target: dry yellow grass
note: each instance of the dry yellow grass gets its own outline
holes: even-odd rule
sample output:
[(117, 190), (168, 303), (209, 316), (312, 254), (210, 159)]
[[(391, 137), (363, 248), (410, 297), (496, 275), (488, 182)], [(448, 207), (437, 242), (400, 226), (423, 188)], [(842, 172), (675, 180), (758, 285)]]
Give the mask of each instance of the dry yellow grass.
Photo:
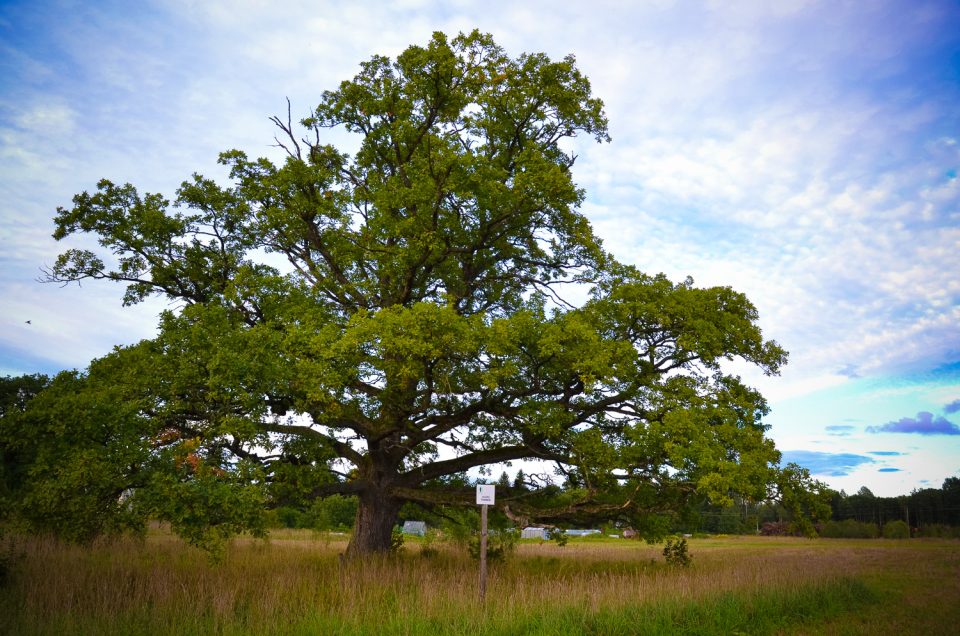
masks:
[[(345, 633), (419, 633), (439, 626), (450, 633), (471, 633), (480, 625), (508, 626), (510, 616), (538, 625), (540, 613), (571, 612), (575, 615), (646, 611), (686, 604), (699, 605), (724, 597), (755, 598), (774, 591), (823, 590), (851, 578), (866, 581), (900, 609), (890, 618), (879, 606), (802, 627), (810, 633), (867, 633), (881, 622), (896, 624), (923, 621), (935, 631), (943, 620), (960, 619), (960, 543), (943, 541), (874, 541), (735, 538), (691, 541), (692, 568), (665, 567), (659, 547), (633, 542), (574, 542), (563, 548), (550, 544), (521, 544), (510, 561), (492, 566), (486, 603), (478, 602), (476, 564), (452, 546), (443, 546), (430, 558), (421, 557), (417, 544), (409, 544), (401, 557), (342, 563), (338, 556), (346, 546), (345, 537), (319, 538), (309, 532), (278, 532), (270, 541), (235, 540), (222, 564), (211, 564), (204, 555), (164, 533), (152, 533), (143, 544), (129, 539), (85, 548), (65, 546), (41, 538), (20, 541), (23, 554), (12, 585), (0, 594), (1, 630), (40, 633), (136, 633), (207, 633), (304, 633), (332, 627)], [(905, 595), (902, 583), (921, 591)]]

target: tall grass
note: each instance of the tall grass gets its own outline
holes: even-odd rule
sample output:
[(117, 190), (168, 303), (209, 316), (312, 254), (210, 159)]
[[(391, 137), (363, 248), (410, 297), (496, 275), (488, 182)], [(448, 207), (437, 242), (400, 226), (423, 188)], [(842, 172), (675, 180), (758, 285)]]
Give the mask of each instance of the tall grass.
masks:
[(0, 592), (0, 632), (22, 634), (316, 634), (633, 634), (790, 633), (796, 625), (814, 626), (854, 610), (870, 612), (877, 600), (893, 598), (884, 576), (925, 562), (933, 573), (945, 566), (955, 575), (960, 573), (957, 544), (943, 541), (927, 544), (927, 550), (884, 543), (785, 539), (692, 541), (693, 565), (684, 569), (665, 566), (659, 547), (630, 542), (574, 542), (562, 549), (552, 544), (521, 544), (511, 560), (491, 566), (486, 602), (477, 597), (477, 564), (452, 546), (442, 546), (428, 559), (411, 543), (399, 557), (341, 562), (345, 540), (289, 530), (268, 541), (237, 540), (229, 549), (224, 563), (213, 565), (201, 553), (164, 534), (154, 534), (144, 542), (122, 540), (81, 549), (40, 538), (21, 539), (12, 581)]

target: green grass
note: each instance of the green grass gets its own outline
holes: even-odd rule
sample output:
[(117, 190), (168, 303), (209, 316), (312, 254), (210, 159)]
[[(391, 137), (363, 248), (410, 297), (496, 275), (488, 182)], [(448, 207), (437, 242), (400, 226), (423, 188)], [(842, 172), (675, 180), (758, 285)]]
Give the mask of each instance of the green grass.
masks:
[(238, 540), (229, 548), (225, 562), (217, 566), (167, 533), (154, 532), (142, 543), (126, 540), (81, 549), (42, 539), (21, 539), (17, 547), (21, 554), (6, 588), (0, 589), (0, 633), (19, 634), (566, 634), (822, 634), (953, 633), (960, 619), (960, 542), (941, 540), (809, 540), (786, 538), (734, 537), (691, 541), (692, 567), (666, 567), (658, 547), (627, 540), (575, 540), (563, 549), (549, 543), (523, 542), (509, 561), (491, 566), (486, 602), (477, 597), (477, 565), (452, 546), (440, 545), (436, 556), (422, 557), (417, 541), (409, 541), (400, 557), (340, 563), (346, 537), (321, 537), (301, 530), (276, 533), (270, 541)]
[[(376, 634), (473, 634), (569, 636), (584, 634), (610, 635), (681, 634), (766, 634), (807, 622), (813, 618), (829, 616), (861, 607), (874, 601), (873, 595), (863, 584), (851, 579), (831, 584), (807, 586), (797, 590), (779, 590), (751, 595), (729, 593), (700, 602), (669, 602), (640, 603), (614, 608), (593, 608), (583, 603), (572, 603), (541, 608), (508, 617), (492, 612), (487, 614), (473, 612), (441, 617), (407, 617), (402, 620), (387, 620), (376, 626)], [(368, 621), (351, 624), (315, 618), (295, 627), (293, 633), (373, 634)]]

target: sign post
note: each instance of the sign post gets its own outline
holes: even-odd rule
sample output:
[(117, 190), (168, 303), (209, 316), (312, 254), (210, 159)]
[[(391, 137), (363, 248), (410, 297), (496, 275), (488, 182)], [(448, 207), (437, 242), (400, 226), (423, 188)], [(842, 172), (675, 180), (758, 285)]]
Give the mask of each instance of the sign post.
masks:
[(495, 485), (477, 485), (476, 492), (476, 503), (481, 506), (481, 524), (480, 547), (480, 600), (485, 600), (487, 572), (487, 539), (488, 533), (487, 528), (488, 510), (488, 506), (495, 503)]

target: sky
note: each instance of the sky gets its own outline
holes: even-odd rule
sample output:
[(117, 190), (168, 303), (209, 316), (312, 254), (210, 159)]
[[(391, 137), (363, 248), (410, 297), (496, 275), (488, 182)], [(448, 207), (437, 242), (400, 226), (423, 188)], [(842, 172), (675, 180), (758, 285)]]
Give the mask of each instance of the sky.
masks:
[(746, 367), (732, 369), (763, 391), (773, 409), (765, 421), (785, 460), (807, 466), (816, 478), (851, 494), (864, 485), (878, 495), (896, 497), (960, 473), (960, 3), (944, 1), (612, 1), (328, 1), (204, 0), (114, 1), (0, 0), (0, 376), (80, 368), (115, 347), (153, 336), (163, 299), (122, 308), (122, 287), (103, 282), (63, 287), (37, 281), (61, 251), (93, 244), (72, 238), (62, 245), (51, 239), (55, 210), (103, 178), (170, 196), (194, 171), (223, 180), (216, 154), (235, 147), (255, 156), (277, 157), (269, 115), (284, 114), (288, 97), (295, 117), (307, 115), (325, 91), (354, 76), (361, 62), (378, 53), (393, 57), (412, 44), (426, 44), (432, 32), (488, 31), (509, 55), (543, 51), (556, 60), (571, 52), (607, 109), (612, 143), (578, 142), (574, 178), (587, 194), (582, 210), (616, 258), (677, 280), (691, 276), (699, 286), (727, 285), (745, 293), (758, 308), (761, 329), (791, 352), (782, 375), (769, 379)]

